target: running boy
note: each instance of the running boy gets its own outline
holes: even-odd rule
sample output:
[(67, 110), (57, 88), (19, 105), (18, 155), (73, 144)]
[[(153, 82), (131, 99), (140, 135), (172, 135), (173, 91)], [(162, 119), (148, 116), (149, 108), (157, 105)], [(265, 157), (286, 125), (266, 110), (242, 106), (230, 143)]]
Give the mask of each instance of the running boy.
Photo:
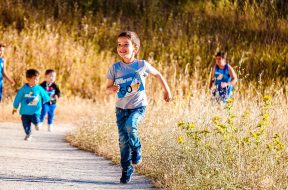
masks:
[(0, 103), (2, 99), (3, 80), (3, 77), (7, 79), (11, 84), (13, 87), (15, 83), (14, 80), (10, 79), (8, 75), (7, 74), (6, 70), (6, 66), (4, 58), (3, 59), (5, 48), (6, 46), (2, 43), (0, 43)]
[(158, 70), (157, 70), (146, 61), (136, 59), (135, 57), (140, 48), (140, 40), (135, 32), (129, 31), (119, 33), (117, 41), (117, 54), (121, 57), (121, 61), (114, 63), (110, 68), (107, 75), (108, 81), (107, 79), (106, 92), (108, 94), (116, 94), (116, 120), (118, 128), (120, 152), (121, 156), (122, 175), (120, 179), (120, 183), (127, 183), (131, 180), (131, 176), (134, 171), (132, 164), (140, 164), (142, 159), (141, 152), (141, 144), (138, 135), (138, 123), (143, 117), (146, 110), (147, 103), (147, 99), (145, 91), (145, 80), (149, 73), (158, 79), (164, 90), (164, 100), (168, 102), (171, 100), (172, 96), (166, 81)]
[(212, 92), (213, 96), (215, 97), (217, 101), (225, 103), (232, 95), (233, 88), (237, 82), (237, 76), (233, 68), (227, 63), (225, 57), (226, 59), (225, 53), (221, 51), (220, 51), (216, 54), (215, 59), (216, 63), (212, 70), (210, 83), (209, 85), (209, 89), (211, 89), (213, 85), (213, 83), (215, 84), (215, 88)]
[(60, 91), (58, 86), (55, 82), (56, 78), (56, 72), (53, 70), (50, 69), (45, 71), (45, 81), (40, 84), (46, 91), (50, 97), (50, 101), (46, 103), (44, 103), (42, 109), (40, 119), (40, 128), (42, 124), (46, 115), (47, 113), (48, 115), (48, 131), (52, 132), (53, 130), (53, 124), (54, 114), (56, 106), (56, 102), (57, 100), (60, 96)]
[(31, 138), (31, 124), (32, 122), (35, 126), (35, 130), (39, 130), (40, 115), (42, 106), (42, 102), (45, 103), (50, 101), (50, 99), (48, 95), (44, 89), (39, 85), (38, 86), (39, 80), (39, 73), (36, 69), (30, 69), (26, 71), (26, 78), (28, 82), (18, 91), (14, 100), (13, 106), (14, 108), (12, 112), (13, 115), (17, 110), (19, 106), (19, 104), (21, 104), (20, 111), (21, 118), (25, 133), (26, 133), (24, 140), (30, 140)]

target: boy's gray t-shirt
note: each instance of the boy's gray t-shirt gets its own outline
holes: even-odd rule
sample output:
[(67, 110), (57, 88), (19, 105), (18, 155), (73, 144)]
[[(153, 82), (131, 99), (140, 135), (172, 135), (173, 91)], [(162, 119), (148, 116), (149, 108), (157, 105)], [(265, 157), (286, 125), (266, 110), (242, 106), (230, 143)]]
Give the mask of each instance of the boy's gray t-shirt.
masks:
[(132, 109), (137, 108), (143, 106), (147, 106), (147, 98), (145, 90), (145, 80), (149, 73), (151, 73), (152, 67), (147, 61), (143, 60), (136, 60), (129, 64), (126, 64), (122, 61), (114, 63), (110, 68), (107, 74), (107, 78), (114, 81), (114, 84), (120, 86), (120, 90), (116, 95), (116, 107), (124, 109)]

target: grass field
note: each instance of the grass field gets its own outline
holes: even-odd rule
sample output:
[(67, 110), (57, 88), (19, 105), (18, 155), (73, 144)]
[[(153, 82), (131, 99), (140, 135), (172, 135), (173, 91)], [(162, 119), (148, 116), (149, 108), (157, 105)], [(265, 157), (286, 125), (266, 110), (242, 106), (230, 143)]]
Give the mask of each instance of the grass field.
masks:
[[(287, 129), (288, 123), (286, 119), (288, 115), (287, 102), (283, 97), (274, 98), (266, 97), (255, 97), (248, 100), (242, 100), (237, 98), (231, 107), (212, 105), (207, 96), (199, 94), (183, 100), (174, 101), (169, 104), (162, 102), (151, 102), (145, 117), (139, 127), (139, 131), (143, 146), (143, 163), (136, 169), (141, 173), (153, 178), (157, 186), (169, 189), (287, 189), (287, 165), (288, 157), (287, 140), (288, 134)], [(101, 104), (91, 118), (87, 121), (75, 132), (67, 136), (67, 140), (73, 145), (85, 150), (89, 150), (119, 163), (118, 136), (115, 121), (114, 106), (110, 104)]]
[[(150, 100), (147, 112), (139, 127), (139, 131), (142, 142), (143, 160), (142, 164), (137, 167), (137, 171), (150, 177), (154, 180), (156, 186), (171, 189), (285, 189), (287, 185), (287, 164), (288, 158), (287, 141), (288, 133), (287, 129), (288, 123), (286, 119), (288, 115), (287, 98), (282, 95), (272, 98), (268, 96), (258, 96), (248, 99), (241, 99), (237, 94), (233, 104), (227, 106), (213, 105), (207, 95), (203, 92), (184, 99), (174, 99), (170, 104), (160, 100), (156, 101)], [(56, 116), (56, 128), (58, 123), (75, 123), (79, 128), (67, 136), (67, 141), (81, 149), (92, 151), (111, 160), (115, 163), (119, 163), (119, 153), (117, 127), (115, 121), (114, 103), (109, 99), (98, 103), (78, 98), (64, 98), (59, 101)], [(1, 121), (20, 121), (20, 115), (11, 115), (11, 103), (4, 102), (1, 106)]]
[[(117, 34), (122, 30), (134, 30), (139, 34), (142, 44), (139, 58), (147, 60), (163, 74), (171, 87), (173, 100), (170, 104), (163, 103), (161, 90), (151, 77), (147, 81), (147, 91), (149, 98), (149, 105), (146, 115), (139, 128), (143, 146), (143, 164), (136, 169), (140, 172), (153, 178), (157, 186), (169, 189), (287, 189), (288, 170), (287, 166), (288, 88), (287, 82), (288, 70), (288, 6), (286, 1), (279, 0), (271, 1), (249, 1), (215, 0), (199, 1), (175, 0), (171, 1), (159, 0), (136, 1), (98, 0), (6, 0), (0, 2), (0, 41), (7, 44), (5, 57), (7, 61), (7, 71), (17, 84), (11, 88), (5, 80), (4, 99), (0, 107), (0, 121), (20, 121), (18, 115), (11, 116), (12, 100), (16, 92), (25, 82), (25, 69), (36, 68), (41, 72), (42, 82), (44, 71), (49, 68), (57, 70), (57, 80), (63, 95), (57, 109), (56, 122), (74, 122), (79, 126), (78, 130), (67, 136), (67, 140), (73, 145), (85, 150), (94, 151), (118, 163), (119, 157), (113, 98), (105, 95), (106, 72), (111, 64), (119, 59), (115, 51)], [(234, 103), (227, 107), (211, 104), (208, 86), (209, 77), (214, 61), (213, 57), (218, 50), (224, 50), (229, 55), (227, 59), (237, 73), (239, 80), (234, 93)]]

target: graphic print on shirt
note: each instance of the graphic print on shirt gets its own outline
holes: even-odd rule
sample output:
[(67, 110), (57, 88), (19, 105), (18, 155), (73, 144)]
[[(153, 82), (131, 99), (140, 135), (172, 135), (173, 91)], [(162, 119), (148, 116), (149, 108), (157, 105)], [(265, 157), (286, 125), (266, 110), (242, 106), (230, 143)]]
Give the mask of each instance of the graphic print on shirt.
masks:
[(223, 78), (223, 74), (219, 72), (215, 72), (216, 77), (217, 75), (216, 80), (222, 80)]
[(55, 100), (55, 98), (53, 98), (55, 94), (55, 90), (51, 85), (47, 85), (46, 87), (46, 91), (51, 99), (51, 100)]
[(120, 87), (119, 91), (117, 94), (118, 98), (122, 98), (130, 96), (136, 94), (136, 93), (144, 90), (144, 86), (140, 76), (138, 73), (134, 73), (134, 74), (125, 75), (125, 76), (118, 78), (115, 79), (115, 85), (119, 85)]
[(38, 95), (34, 95), (32, 91), (28, 92), (30, 93), (24, 95), (26, 104), (30, 106), (36, 106), (38, 104), (39, 100), (39, 99)]

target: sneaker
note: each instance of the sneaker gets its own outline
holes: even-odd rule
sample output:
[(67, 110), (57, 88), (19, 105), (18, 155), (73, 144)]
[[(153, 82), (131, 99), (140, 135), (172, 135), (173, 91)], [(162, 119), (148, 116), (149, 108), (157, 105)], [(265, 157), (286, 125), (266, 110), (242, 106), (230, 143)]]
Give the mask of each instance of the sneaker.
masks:
[(42, 126), (42, 124), (44, 123), (40, 122), (36, 124), (35, 127), (35, 128), (38, 132)]
[(48, 131), (51, 132), (52, 132), (54, 127), (53, 124), (49, 124), (48, 127)]
[(26, 141), (30, 141), (32, 138), (31, 132), (30, 134), (25, 136), (24, 140)]
[(120, 179), (120, 183), (125, 184), (129, 183), (131, 181), (131, 177), (134, 171), (134, 168), (131, 166), (126, 170), (123, 169), (122, 171), (122, 175)]
[(132, 164), (137, 165), (141, 163), (142, 161), (141, 150), (136, 150), (138, 151), (132, 151), (132, 156), (131, 161), (132, 159)]

